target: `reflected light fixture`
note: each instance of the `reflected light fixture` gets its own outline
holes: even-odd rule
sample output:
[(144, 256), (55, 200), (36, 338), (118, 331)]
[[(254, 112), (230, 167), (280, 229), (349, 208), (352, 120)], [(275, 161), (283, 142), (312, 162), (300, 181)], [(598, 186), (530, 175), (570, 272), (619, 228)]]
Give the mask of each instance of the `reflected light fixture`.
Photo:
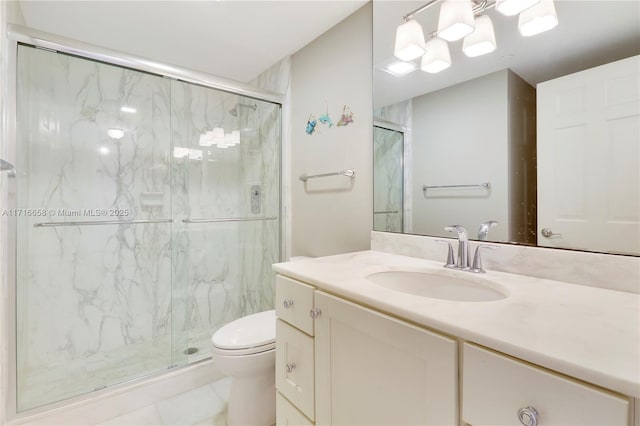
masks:
[(474, 14), (471, 0), (444, 0), (441, 6), (438, 24), (438, 37), (447, 41), (455, 41), (463, 38), (474, 30)]
[(433, 74), (438, 73), (450, 67), (451, 63), (450, 53), (447, 42), (437, 37), (432, 37), (426, 45), (427, 51), (421, 61), (421, 69), (426, 72)]
[(464, 38), (463, 45), (463, 51), (466, 56), (475, 57), (493, 52), (496, 48), (496, 43), (493, 25), (491, 18), (487, 15), (482, 15), (475, 19), (475, 30)]
[(540, 2), (540, 0), (496, 0), (496, 4), (495, 6), (496, 10), (506, 16), (513, 16), (518, 14), (527, 9)]
[(107, 130), (107, 134), (110, 138), (118, 140), (124, 137), (124, 132), (122, 129), (114, 128), (110, 128)]
[(405, 75), (417, 69), (417, 67), (415, 63), (411, 61), (406, 62), (404, 61), (394, 61), (382, 69), (391, 74), (396, 76), (400, 76)]
[(411, 18), (405, 18), (405, 22), (398, 27), (396, 33), (394, 56), (403, 61), (410, 61), (420, 57), (425, 53), (425, 45), (424, 36), (421, 25), (418, 22)]
[(535, 35), (552, 29), (558, 25), (558, 20), (553, 0), (541, 0), (539, 3), (523, 11), (519, 16), (518, 28), (521, 35), (526, 37)]
[(123, 106), (120, 108), (121, 112), (130, 113), (132, 114), (137, 112), (137, 109), (132, 107), (127, 106)]

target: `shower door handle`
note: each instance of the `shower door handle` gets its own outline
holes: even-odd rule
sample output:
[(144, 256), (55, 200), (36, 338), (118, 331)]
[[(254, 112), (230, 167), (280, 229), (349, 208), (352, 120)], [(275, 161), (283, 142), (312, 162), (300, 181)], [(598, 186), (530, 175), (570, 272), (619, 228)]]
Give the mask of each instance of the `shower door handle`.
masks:
[(53, 227), (76, 226), (85, 226), (108, 225), (117, 225), (140, 224), (172, 223), (174, 219), (149, 219), (147, 220), (111, 221), (87, 221), (65, 222), (53, 222), (35, 223), (32, 227)]

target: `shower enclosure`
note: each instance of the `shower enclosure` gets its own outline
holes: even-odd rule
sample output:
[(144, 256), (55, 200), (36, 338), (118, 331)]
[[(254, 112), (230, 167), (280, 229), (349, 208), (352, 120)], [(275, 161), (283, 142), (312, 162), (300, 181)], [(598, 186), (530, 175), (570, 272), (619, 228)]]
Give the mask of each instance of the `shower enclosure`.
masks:
[(231, 88), (222, 90), (98, 60), (17, 44), (15, 150), (15, 209), (8, 210), (15, 227), (16, 252), (15, 293), (15, 377), (17, 413), (207, 358), (211, 333), (231, 320), (273, 307), (273, 276), (270, 265), (280, 259), (280, 177), (281, 105)]
[(374, 230), (389, 232), (403, 232), (404, 222), (404, 133), (397, 129), (393, 129), (376, 124), (373, 128), (373, 154), (374, 170), (373, 177), (374, 199)]

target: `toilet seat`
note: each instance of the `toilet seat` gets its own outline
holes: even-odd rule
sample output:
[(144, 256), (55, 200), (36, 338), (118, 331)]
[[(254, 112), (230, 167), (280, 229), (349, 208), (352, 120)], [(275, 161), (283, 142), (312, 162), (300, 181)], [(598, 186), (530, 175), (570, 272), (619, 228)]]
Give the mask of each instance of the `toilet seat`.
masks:
[(214, 333), (211, 339), (212, 350), (220, 355), (231, 356), (235, 356), (255, 354), (271, 350), (275, 348), (275, 310), (271, 310), (254, 314), (238, 319), (227, 324)]

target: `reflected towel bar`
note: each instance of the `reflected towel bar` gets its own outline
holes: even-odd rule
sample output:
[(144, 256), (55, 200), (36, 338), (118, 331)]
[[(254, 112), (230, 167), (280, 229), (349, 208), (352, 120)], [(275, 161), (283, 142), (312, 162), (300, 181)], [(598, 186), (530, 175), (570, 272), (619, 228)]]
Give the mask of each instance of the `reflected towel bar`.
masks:
[(479, 188), (490, 189), (490, 182), (486, 182), (484, 183), (477, 184), (461, 185), (444, 185), (430, 186), (424, 185), (423, 187), (423, 191), (427, 191), (429, 189), (433, 189), (454, 188)]
[(375, 214), (396, 214), (400, 212), (396, 210), (394, 211), (377, 211), (373, 213)]
[(84, 226), (107, 225), (119, 225), (142, 224), (168, 223), (172, 223), (174, 219), (149, 219), (147, 220), (140, 220), (118, 221), (90, 221), (68, 222), (53, 222), (35, 223), (32, 227), (54, 227), (77, 226)]
[(243, 218), (223, 218), (201, 219), (183, 219), (182, 222), (185, 223), (206, 223), (225, 222), (229, 222), (252, 221), (258, 221), (277, 220), (277, 217), (245, 217)]
[(352, 178), (356, 177), (355, 176), (355, 170), (351, 169), (341, 171), (328, 173), (313, 175), (302, 174), (299, 178), (301, 181), (305, 182), (309, 179), (315, 178), (326, 177), (332, 176), (341, 175)]

